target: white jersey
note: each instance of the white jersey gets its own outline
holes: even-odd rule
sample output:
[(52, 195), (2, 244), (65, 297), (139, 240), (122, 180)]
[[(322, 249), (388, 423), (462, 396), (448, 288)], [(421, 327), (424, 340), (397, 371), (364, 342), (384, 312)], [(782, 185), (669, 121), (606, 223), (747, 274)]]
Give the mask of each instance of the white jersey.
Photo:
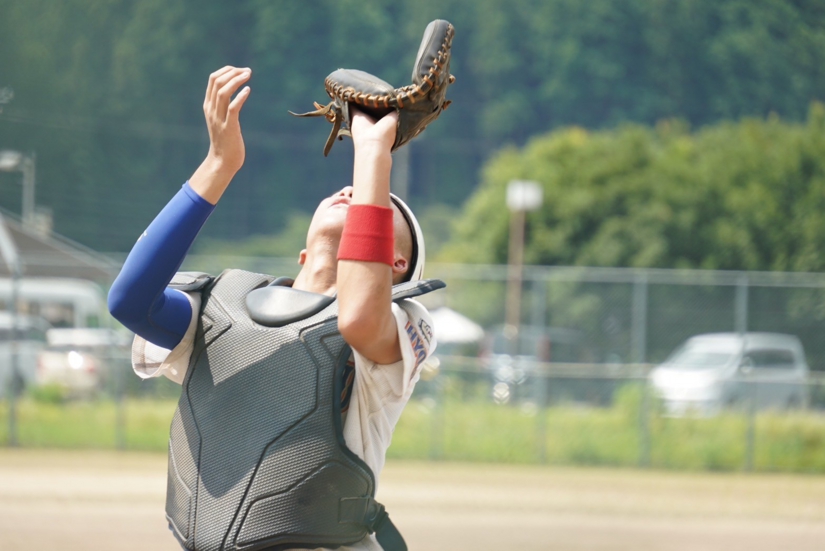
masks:
[[(432, 321), (427, 310), (415, 300), (406, 299), (391, 305), (397, 327), (402, 356), (401, 360), (392, 364), (380, 365), (365, 358), (354, 350), (355, 373), (348, 410), (342, 426), (347, 447), (367, 464), (375, 475), (376, 485), (385, 462), (385, 457), (394, 429), (419, 377), (422, 365), (435, 349), (436, 343), (432, 330)], [(201, 298), (199, 293), (185, 293), (191, 303), (193, 315), (186, 333), (180, 343), (171, 351), (152, 344), (136, 335), (132, 350), (132, 362), (135, 373), (142, 378), (165, 376), (180, 385), (186, 374), (193, 349)], [(382, 551), (373, 534), (356, 544), (339, 548), (338, 551)]]

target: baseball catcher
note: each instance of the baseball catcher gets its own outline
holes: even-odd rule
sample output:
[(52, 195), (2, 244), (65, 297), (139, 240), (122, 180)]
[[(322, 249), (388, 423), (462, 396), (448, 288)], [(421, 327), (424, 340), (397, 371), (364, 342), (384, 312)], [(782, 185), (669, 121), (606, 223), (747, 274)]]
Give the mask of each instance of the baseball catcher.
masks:
[(394, 151), (418, 135), (450, 105), (450, 100), (446, 100), (447, 87), (456, 80), (450, 73), (451, 46), (455, 28), (445, 20), (436, 20), (427, 25), (412, 72), (412, 84), (400, 88), (396, 88), (375, 76), (360, 70), (338, 69), (325, 78), (325, 88), (332, 101), (325, 106), (315, 102), (316, 111), (293, 115), (301, 117), (311, 117), (322, 116), (332, 123), (333, 127), (324, 147), (324, 156), (328, 155), (336, 138), (341, 139), (345, 136), (351, 136), (351, 104), (378, 119), (394, 110), (398, 113), (396, 136), (392, 147)]
[(423, 116), (402, 138), (402, 106), (380, 117), (364, 114), (359, 105), (337, 105), (354, 145), (354, 183), (322, 199), (312, 218), (304, 249), (297, 254), (301, 268), (295, 280), (233, 269), (214, 275), (178, 271), (190, 246), (246, 158), (238, 115), (250, 95), (251, 69), (226, 66), (210, 76), (203, 106), (211, 143), (206, 159), (137, 240), (109, 294), (109, 310), (134, 333), (133, 368), (141, 378), (165, 376), (183, 386), (170, 431), (166, 515), (172, 532), (183, 548), (192, 551), (335, 549), (350, 551), (403, 551), (407, 546), (374, 494), (394, 427), (418, 380), (420, 369), (436, 345), (429, 313), (413, 298), (445, 286), (441, 281), (422, 279), (425, 256), (423, 234), (409, 206), (390, 193), (391, 150), (423, 129)]

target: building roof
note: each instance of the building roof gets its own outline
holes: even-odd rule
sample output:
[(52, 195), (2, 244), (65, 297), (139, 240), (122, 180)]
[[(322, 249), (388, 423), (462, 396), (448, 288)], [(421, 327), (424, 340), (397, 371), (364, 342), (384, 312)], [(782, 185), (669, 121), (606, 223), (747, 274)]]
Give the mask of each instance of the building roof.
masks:
[[(23, 226), (18, 217), (4, 209), (0, 209), (0, 216), (17, 248), (22, 266), (23, 277), (60, 277), (85, 279), (108, 285), (118, 273), (120, 266), (116, 261), (91, 249), (53, 232), (40, 232)], [(0, 277), (10, 277), (10, 271), (5, 262), (0, 261)]]

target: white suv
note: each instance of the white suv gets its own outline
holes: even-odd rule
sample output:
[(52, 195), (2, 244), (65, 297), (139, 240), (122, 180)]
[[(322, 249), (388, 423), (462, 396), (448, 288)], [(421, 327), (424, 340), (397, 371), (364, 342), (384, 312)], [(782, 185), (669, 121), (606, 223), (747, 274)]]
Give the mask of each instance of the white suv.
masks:
[(758, 409), (804, 408), (808, 402), (807, 378), (809, 370), (801, 342), (796, 336), (770, 333), (716, 333), (693, 336), (677, 348), (666, 361), (651, 371), (649, 379), (658, 396), (663, 400), (667, 413), (680, 416), (687, 413), (714, 414), (726, 406), (751, 403)]

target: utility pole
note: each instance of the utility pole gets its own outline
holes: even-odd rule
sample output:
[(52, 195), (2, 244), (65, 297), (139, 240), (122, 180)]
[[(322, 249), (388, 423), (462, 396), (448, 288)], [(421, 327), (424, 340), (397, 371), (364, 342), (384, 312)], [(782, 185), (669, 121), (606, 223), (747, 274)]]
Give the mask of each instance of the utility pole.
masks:
[(506, 202), (511, 214), (510, 219), (510, 237), (508, 253), (508, 281), (505, 322), (507, 327), (507, 332), (513, 336), (513, 342), (517, 343), (521, 314), (521, 295), (523, 268), (524, 238), (525, 218), (526, 212), (536, 210), (541, 206), (543, 198), (540, 184), (533, 181), (514, 180), (508, 183)]

